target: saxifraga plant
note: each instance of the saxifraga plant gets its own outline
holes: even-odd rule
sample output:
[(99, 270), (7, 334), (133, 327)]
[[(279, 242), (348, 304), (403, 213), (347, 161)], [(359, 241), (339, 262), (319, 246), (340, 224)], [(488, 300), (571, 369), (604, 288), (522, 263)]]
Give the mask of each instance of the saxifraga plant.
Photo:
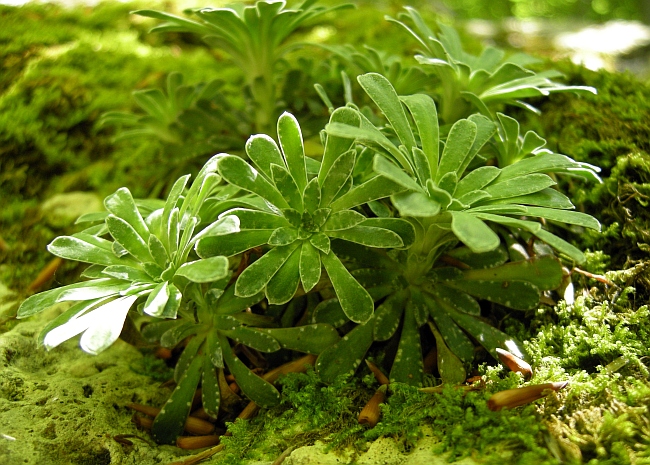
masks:
[(165, 21), (151, 30), (159, 32), (189, 32), (199, 34), (207, 44), (227, 52), (233, 62), (242, 71), (245, 83), (252, 99), (253, 111), (252, 123), (254, 132), (272, 133), (276, 114), (279, 77), (277, 71), (278, 64), (287, 53), (299, 45), (287, 43), (287, 38), (304, 23), (328, 12), (353, 6), (348, 4), (333, 7), (315, 6), (317, 0), (305, 0), (298, 6), (287, 9), (285, 0), (258, 1), (253, 5), (232, 4), (222, 8), (202, 8), (185, 11), (195, 16), (201, 21), (196, 21), (159, 11), (149, 10), (138, 10), (133, 13)]
[[(529, 55), (520, 53), (507, 57), (503, 50), (493, 47), (486, 47), (478, 57), (463, 50), (462, 43), (456, 29), (439, 21), (438, 26), (440, 33), (435, 33), (422, 18), (415, 8), (405, 7), (406, 13), (401, 15), (399, 20), (387, 16), (386, 19), (401, 26), (415, 38), (422, 48), (416, 59), (419, 63), (432, 71), (438, 78), (441, 87), (440, 98), (440, 117), (445, 124), (450, 124), (477, 111), (487, 116), (491, 116), (499, 105), (508, 104), (519, 106), (536, 113), (540, 111), (523, 100), (531, 97), (546, 96), (554, 92), (595, 92), (595, 88), (583, 86), (567, 86), (551, 79), (563, 76), (559, 72), (552, 70), (537, 73), (525, 67), (540, 61)], [(412, 23), (416, 29), (411, 28), (405, 21)]]
[[(82, 276), (90, 280), (30, 296), (19, 308), (18, 317), (28, 317), (60, 302), (77, 302), (45, 327), (38, 340), (49, 349), (83, 332), (79, 345), (90, 354), (106, 349), (118, 338), (129, 312), (160, 319), (142, 327), (143, 336), (166, 347), (183, 349), (174, 374), (177, 387), (151, 427), (157, 442), (168, 443), (181, 433), (197, 387), (201, 387), (203, 406), (211, 418), (219, 414), (222, 380), (227, 371), (250, 399), (265, 407), (279, 401), (278, 391), (237, 356), (237, 346), (268, 353), (284, 348), (318, 355), (317, 370), (326, 382), (355, 371), (373, 342), (395, 340), (396, 354), (392, 358), (391, 381), (419, 385), (424, 380), (420, 332), (427, 325), (436, 343), (439, 374), (445, 383), (463, 383), (478, 343), (494, 356), (499, 348), (526, 357), (521, 343), (486, 323), (479, 300), (522, 311), (537, 307), (541, 292), (557, 288), (563, 276), (559, 256), (578, 264), (585, 259), (581, 251), (544, 227), (543, 223), (600, 229), (593, 217), (575, 211), (570, 199), (553, 188), (556, 174), (597, 179), (597, 168), (545, 149), (542, 137), (528, 133), (522, 138), (518, 122), (506, 115), (481, 112), (446, 122), (448, 127), (442, 131), (433, 99), (426, 94), (399, 95), (390, 81), (378, 73), (359, 75), (358, 82), (388, 122), (382, 125), (352, 104), (331, 111), (330, 121), (321, 135), (323, 154), (318, 160), (306, 156), (299, 120), (285, 112), (270, 131), (279, 141), (264, 133), (251, 136), (245, 146), (249, 160), (223, 152), (209, 159), (189, 188), (189, 174), (175, 181), (166, 200), (135, 201), (125, 187), (105, 199), (106, 212), (89, 215), (79, 220), (98, 223), (76, 234), (56, 238), (47, 249), (59, 257), (91, 264)], [(302, 10), (283, 10), (284, 2), (258, 2), (253, 8), (197, 10), (207, 25), (148, 11), (143, 14), (172, 21), (162, 29), (199, 32), (230, 31), (229, 41), (242, 45), (253, 24), (288, 30), (314, 14), (309, 0)], [(263, 313), (293, 302), (307, 294), (313, 303), (296, 318)], [(168, 96), (173, 101), (181, 81), (172, 76)], [(341, 340), (335, 326), (344, 329), (354, 326)], [(191, 104), (190, 90), (180, 101)], [(548, 246), (526, 247), (536, 241)]]
[[(380, 74), (359, 75), (358, 81), (390, 123), (390, 134), (396, 137), (395, 143), (359, 113), (360, 125), (330, 123), (326, 128), (328, 135), (352, 138), (373, 152), (371, 171), (402, 186), (403, 190), (391, 195), (389, 204), (376, 205), (373, 211), (382, 216), (398, 216), (410, 222), (415, 229), (415, 242), (406, 250), (373, 259), (370, 250), (354, 254), (375, 269), (365, 273), (375, 275), (375, 286), (382, 284), (381, 303), (371, 319), (356, 327), (347, 337), (321, 355), (316, 365), (327, 380), (356, 368), (373, 341), (382, 341), (393, 337), (402, 320), (399, 348), (389, 377), (394, 381), (420, 385), (422, 379), (419, 328), (429, 323), (436, 339), (441, 376), (448, 381), (461, 382), (465, 376), (464, 368), (473, 358), (473, 345), (468, 334), (496, 356), (496, 348), (505, 348), (525, 357), (520, 343), (482, 322), (476, 297), (522, 311), (538, 306), (540, 291), (557, 288), (561, 279), (561, 264), (551, 256), (504, 263), (509, 255), (500, 249), (502, 243), (515, 242), (514, 238), (537, 237), (577, 263), (584, 261), (584, 255), (572, 245), (542, 227), (542, 223), (521, 218), (539, 217), (551, 221), (598, 229), (600, 224), (591, 216), (570, 210), (574, 207), (568, 198), (551, 187), (556, 183), (547, 173), (569, 173), (590, 168), (563, 155), (546, 152), (535, 155), (503, 168), (482, 165), (468, 170), (479, 151), (495, 134), (495, 124), (480, 114), (456, 121), (442, 145), (433, 99), (423, 94), (399, 97), (389, 81)], [(340, 326), (335, 302), (324, 302), (316, 311), (316, 317)], [(449, 249), (456, 267), (449, 266), (442, 255)], [(414, 133), (405, 108), (415, 124)], [(453, 249), (459, 241), (465, 246)]]

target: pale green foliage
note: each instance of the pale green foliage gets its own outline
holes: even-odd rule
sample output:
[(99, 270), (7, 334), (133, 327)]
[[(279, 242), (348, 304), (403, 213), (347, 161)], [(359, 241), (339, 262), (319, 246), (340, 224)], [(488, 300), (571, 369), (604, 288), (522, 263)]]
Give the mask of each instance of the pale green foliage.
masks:
[(505, 51), (492, 47), (487, 47), (478, 57), (464, 51), (458, 34), (455, 29), (443, 23), (438, 23), (439, 33), (434, 32), (424, 21), (416, 9), (406, 6), (407, 12), (402, 19), (407, 20), (415, 26), (414, 30), (405, 22), (388, 17), (387, 19), (400, 25), (416, 39), (422, 48), (420, 55), (415, 55), (418, 62), (437, 76), (441, 87), (441, 118), (446, 124), (451, 124), (475, 111), (494, 118), (494, 108), (502, 104), (513, 104), (538, 113), (536, 108), (523, 100), (532, 97), (547, 95), (553, 92), (596, 92), (593, 87), (566, 86), (552, 80), (562, 75), (553, 70), (536, 73), (525, 67), (539, 60), (524, 54), (516, 54), (506, 58)]
[(271, 131), (275, 115), (277, 84), (276, 68), (280, 59), (296, 46), (287, 43), (288, 36), (305, 22), (318, 17), (327, 12), (350, 6), (342, 5), (335, 7), (314, 6), (317, 0), (305, 0), (299, 7), (287, 8), (284, 0), (272, 1), (257, 1), (254, 5), (246, 6), (240, 3), (232, 4), (223, 8), (201, 8), (187, 11), (200, 19), (198, 21), (176, 16), (168, 13), (150, 10), (141, 10), (134, 12), (140, 15), (166, 21), (152, 30), (160, 32), (191, 32), (199, 35), (211, 46), (224, 50), (241, 70), (254, 101), (257, 106), (253, 120), (255, 131)]

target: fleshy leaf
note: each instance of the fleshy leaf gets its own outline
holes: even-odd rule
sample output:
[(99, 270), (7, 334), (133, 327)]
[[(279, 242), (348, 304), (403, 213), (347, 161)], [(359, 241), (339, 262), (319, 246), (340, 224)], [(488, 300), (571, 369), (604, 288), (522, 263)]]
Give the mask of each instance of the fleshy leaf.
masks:
[(152, 427), (152, 434), (156, 442), (160, 444), (174, 444), (177, 437), (181, 435), (192, 404), (192, 400), (202, 375), (203, 355), (193, 359), (188, 369), (187, 369), (164, 406), (154, 420)]
[(220, 336), (219, 338), (223, 351), (224, 360), (235, 380), (246, 396), (260, 406), (265, 408), (269, 408), (277, 405), (280, 401), (280, 394), (274, 386), (250, 371), (248, 367), (234, 354), (225, 336)]
[(373, 329), (374, 325), (372, 319), (356, 327), (337, 343), (324, 350), (319, 356), (316, 362), (316, 369), (322, 380), (327, 383), (332, 383), (338, 376), (345, 375), (353, 375), (360, 364), (373, 341)]
[(322, 323), (286, 328), (261, 329), (271, 335), (274, 339), (278, 341), (283, 348), (311, 354), (319, 354), (340, 340), (338, 333), (332, 326)]
[(373, 300), (366, 290), (361, 286), (345, 267), (334, 253), (330, 252), (329, 254), (322, 254), (321, 259), (329, 276), (337, 296), (342, 307), (348, 317), (351, 321), (360, 323), (366, 321), (372, 316), (374, 308), (374, 304)]
[(185, 263), (176, 271), (176, 275), (185, 277), (193, 282), (200, 283), (205, 283), (219, 280), (227, 276), (228, 273), (229, 263), (227, 258), (223, 256), (216, 256)]

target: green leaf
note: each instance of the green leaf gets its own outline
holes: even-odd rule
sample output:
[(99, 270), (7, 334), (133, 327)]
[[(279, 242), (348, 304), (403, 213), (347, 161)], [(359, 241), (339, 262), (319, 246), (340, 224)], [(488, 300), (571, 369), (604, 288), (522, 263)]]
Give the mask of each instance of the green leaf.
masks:
[(307, 183), (307, 177), (304, 151), (302, 135), (300, 127), (295, 117), (288, 112), (284, 112), (278, 120), (277, 126), (278, 136), (288, 171), (290, 172), (297, 185), (300, 192), (303, 192)]
[[(172, 211), (178, 207), (178, 201), (191, 175), (185, 175), (178, 179), (174, 184), (171, 189), (164, 206), (160, 224), (161, 226), (159, 233), (160, 238), (169, 253), (172, 253), (175, 249), (175, 238), (169, 236), (169, 225), (172, 220)], [(174, 245), (170, 242), (174, 240)]]
[(529, 282), (533, 284), (540, 290), (551, 290), (555, 289), (560, 285), (563, 278), (561, 262), (552, 256), (541, 256), (522, 261), (506, 263), (500, 266), (489, 268), (465, 270), (463, 274), (466, 280), (472, 280), (501, 281), (503, 282), (517, 280)]
[(541, 229), (532, 233), (537, 237), (558, 251), (568, 256), (578, 264), (584, 263), (586, 258), (582, 252), (577, 248), (566, 241), (543, 229)]
[(464, 162), (458, 171), (459, 178), (480, 150), (493, 136), (497, 130), (497, 128), (493, 121), (484, 115), (475, 114), (468, 117), (468, 120), (476, 124), (477, 128), (477, 132), (476, 137), (467, 157), (466, 157)]
[(463, 363), (460, 358), (455, 355), (447, 346), (443, 338), (440, 333), (434, 325), (430, 325), (436, 341), (437, 357), (437, 364), (439, 373), (443, 383), (454, 386), (464, 383), (467, 378)]
[(509, 281), (460, 280), (447, 283), (447, 286), (467, 293), (473, 296), (491, 301), (505, 306), (511, 308), (521, 310), (529, 310), (535, 308), (539, 303), (539, 290), (535, 285), (525, 281), (517, 281), (515, 280)]
[(189, 242), (189, 246), (193, 246), (196, 242), (202, 238), (207, 237), (223, 236), (224, 235), (236, 233), (240, 231), (240, 220), (238, 216), (230, 214), (222, 215), (218, 220), (211, 223), (194, 236)]
[(408, 108), (417, 126), (423, 151), (426, 156), (430, 170), (427, 177), (433, 179), (435, 178), (439, 160), (439, 132), (437, 110), (434, 101), (428, 95), (418, 94), (417, 95), (401, 96), (400, 99)]
[(47, 334), (54, 329), (65, 324), (71, 320), (79, 317), (90, 310), (106, 302), (110, 297), (108, 298), (96, 299), (88, 301), (79, 302), (73, 305), (50, 321), (41, 329), (37, 341), (39, 347), (44, 346), (44, 339)]
[(508, 252), (504, 249), (506, 248), (501, 246), (491, 251), (478, 254), (473, 252), (467, 247), (457, 247), (450, 251), (446, 252), (446, 254), (475, 269), (495, 267), (504, 264), (508, 259)]
[(513, 228), (518, 229), (522, 229), (530, 232), (535, 233), (541, 229), (541, 224), (537, 222), (521, 220), (493, 214), (487, 213), (476, 212), (471, 215), (486, 221), (490, 221), (507, 226)]
[(295, 227), (292, 226), (288, 227), (281, 227), (273, 231), (271, 235), (268, 240), (268, 244), (275, 246), (279, 246), (286, 245), (290, 244), (297, 240), (299, 236), (299, 231)]
[(147, 243), (150, 233), (142, 217), (128, 188), (122, 187), (113, 194), (105, 198), (104, 203), (107, 210), (117, 217), (128, 223), (142, 239)]
[(311, 354), (319, 354), (326, 349), (338, 342), (340, 338), (337, 331), (331, 326), (327, 324), (320, 323), (288, 328), (281, 328), (263, 329), (261, 330), (271, 335), (274, 339), (278, 341), (283, 348)]
[(395, 207), (399, 211), (401, 216), (424, 217), (431, 217), (436, 215), (440, 212), (441, 206), (439, 203), (432, 199), (426, 193), (409, 191), (392, 195), (391, 199)]
[(357, 226), (343, 230), (328, 231), (328, 235), (333, 238), (337, 238), (363, 245), (370, 247), (381, 248), (398, 248), (404, 245), (399, 235), (389, 230), (381, 228), (366, 226)]
[(148, 247), (149, 253), (154, 260), (157, 265), (164, 268), (167, 266), (169, 258), (167, 251), (164, 245), (160, 239), (153, 234), (150, 234), (148, 242)]
[(251, 166), (241, 158), (231, 155), (223, 155), (219, 160), (218, 165), (219, 171), (222, 177), (228, 182), (250, 192), (252, 192), (267, 200), (278, 208), (289, 208), (289, 205), (280, 192)]
[[(35, 315), (50, 307), (56, 303), (59, 296), (68, 286), (56, 288), (30, 296), (21, 303), (16, 316), (18, 319), (25, 318)], [(84, 282), (86, 283), (79, 283), (87, 286), (90, 283)], [(77, 286), (80, 284), (73, 284), (73, 286)]]
[[(353, 150), (348, 150), (332, 161), (330, 169), (323, 178), (321, 186), (321, 200), (320, 205), (324, 207), (328, 206), (336, 197), (340, 195), (342, 190), (352, 174), (354, 167), (356, 152)], [(320, 172), (324, 169), (323, 165)]]
[(500, 199), (492, 200), (489, 198), (483, 203), (488, 204), (516, 204), (536, 206), (558, 209), (574, 209), (575, 207), (568, 197), (553, 188), (546, 188), (536, 192), (520, 196), (512, 197), (505, 199)]
[(276, 339), (262, 330), (255, 328), (251, 328), (241, 325), (231, 330), (223, 330), (220, 332), (236, 342), (252, 348), (261, 352), (270, 353), (279, 350), (281, 347)]
[(451, 211), (452, 219), (451, 226), (452, 230), (459, 240), (469, 247), (473, 252), (477, 253), (488, 252), (498, 247), (500, 243), (499, 237), (493, 230), (477, 217), (464, 212)]
[(182, 298), (182, 295), (179, 289), (175, 285), (171, 284), (169, 286), (169, 298), (161, 315), (162, 318), (176, 318), (178, 310), (179, 310)]
[(273, 182), (278, 190), (286, 200), (289, 205), (294, 209), (298, 211), (303, 211), (303, 199), (298, 187), (291, 174), (282, 166), (276, 165), (272, 165), (271, 168)]
[(220, 389), (216, 369), (212, 362), (208, 356), (203, 356), (203, 363), (202, 382), (201, 387), (202, 407), (212, 420), (216, 420), (218, 416), (220, 404)]
[(284, 166), (284, 160), (280, 151), (276, 143), (272, 138), (265, 134), (258, 134), (250, 137), (246, 143), (246, 152), (255, 165), (257, 169), (266, 175), (267, 179), (272, 180), (271, 165)]
[(267, 229), (274, 230), (280, 227), (288, 226), (289, 222), (284, 217), (279, 214), (255, 210), (240, 208), (236, 208), (228, 211), (228, 216), (233, 215), (240, 219), (240, 230), (244, 230)]
[(274, 231), (269, 229), (267, 230), (253, 230), (241, 231), (237, 233), (220, 236), (203, 238), (197, 242), (196, 249), (197, 254), (202, 258), (206, 258), (214, 256), (223, 256), (230, 257), (267, 243)]
[(349, 321), (342, 308), (337, 298), (332, 298), (323, 301), (318, 304), (314, 310), (312, 317), (312, 321), (315, 323), (325, 323), (337, 328), (338, 328)]
[(300, 243), (296, 242), (289, 245), (276, 247), (272, 249), (255, 262), (245, 269), (238, 278), (235, 287), (235, 295), (242, 297), (249, 297), (254, 295), (264, 289), (270, 280), (288, 259)]
[(560, 210), (548, 208), (528, 206), (527, 209), (528, 214), (539, 217), (568, 224), (571, 224), (593, 229), (600, 232), (600, 222), (590, 215), (580, 212)]
[(321, 260), (329, 276), (341, 306), (350, 320), (354, 322), (361, 323), (366, 321), (371, 318), (374, 308), (374, 304), (373, 300), (366, 290), (361, 286), (345, 267), (334, 253), (330, 252), (329, 254), (321, 254)]
[(227, 276), (229, 265), (228, 259), (224, 256), (216, 256), (185, 263), (176, 271), (176, 275), (185, 277), (193, 282), (200, 283), (205, 283), (219, 280)]
[(217, 312), (220, 315), (234, 315), (238, 314), (262, 300), (265, 294), (261, 291), (254, 295), (245, 298), (235, 295), (235, 285), (230, 285), (224, 290), (223, 295), (219, 298)]
[(301, 247), (296, 247), (286, 260), (270, 280), (266, 286), (266, 295), (269, 303), (278, 305), (283, 304), (291, 300), (297, 291), (300, 280), (300, 273), (299, 268), (301, 253)]
[(123, 265), (112, 265), (104, 268), (103, 269), (101, 274), (124, 280), (135, 282), (151, 282), (152, 280), (150, 276), (146, 272), (141, 269)]
[(164, 333), (160, 338), (160, 343), (162, 347), (169, 348), (173, 348), (177, 345), (184, 339), (189, 336), (196, 334), (199, 329), (198, 325), (192, 322), (179, 320), (175, 323), (178, 323)]
[(320, 279), (321, 273), (321, 263), (319, 251), (309, 242), (303, 242), (300, 253), (299, 271), (304, 291), (309, 292), (317, 284)]
[(377, 152), (383, 153), (394, 158), (404, 168), (409, 167), (410, 163), (393, 143), (371, 123), (365, 122), (362, 118), (362, 127), (356, 127), (334, 122), (326, 125), (325, 130), (329, 136), (331, 135), (343, 138), (348, 138), (372, 149)]
[(393, 362), (392, 368), (389, 377), (391, 382), (399, 382), (414, 386), (421, 386), (422, 382), (423, 370), (422, 352), (421, 348), (420, 337), (415, 317), (412, 313), (407, 311), (404, 315), (402, 330), (396, 356)]
[(325, 254), (329, 254), (331, 245), (329, 237), (323, 233), (316, 233), (310, 237), (309, 242), (317, 249)]
[(228, 341), (224, 335), (220, 335), (219, 339), (223, 352), (224, 360), (235, 380), (246, 396), (261, 407), (268, 408), (275, 406), (280, 402), (280, 395), (275, 387), (250, 371), (246, 366), (233, 352)]
[(373, 170), (377, 173), (411, 191), (423, 192), (423, 188), (401, 168), (396, 165), (381, 155), (376, 155), (373, 160)]
[(528, 194), (540, 191), (556, 184), (556, 182), (546, 174), (536, 173), (522, 176), (502, 181), (500, 175), (495, 182), (483, 189), (491, 195), (493, 199), (509, 198)]
[(399, 325), (408, 294), (404, 291), (399, 291), (389, 296), (379, 305), (375, 311), (373, 336), (375, 341), (385, 341), (391, 338), (395, 333)]
[[(59, 257), (70, 260), (74, 260), (82, 262), (108, 266), (109, 265), (128, 264), (129, 261), (133, 263), (133, 260), (126, 260), (118, 258), (111, 250), (100, 247), (96, 244), (88, 241), (86, 237), (58, 236), (46, 247), (49, 252)], [(111, 242), (103, 241), (109, 244)]]
[(163, 313), (166, 305), (169, 299), (168, 281), (164, 281), (156, 286), (149, 295), (143, 308), (143, 312), (154, 317), (160, 317)]
[(388, 120), (395, 131), (402, 145), (409, 149), (416, 147), (416, 143), (403, 107), (395, 90), (389, 81), (383, 76), (377, 73), (368, 73), (357, 77), (358, 82), (379, 108)]
[(516, 339), (498, 330), (492, 326), (472, 316), (451, 310), (446, 310), (458, 325), (477, 341), (497, 360), (499, 360), (496, 348), (505, 348), (516, 356), (525, 360), (528, 359), (523, 344)]
[[(323, 190), (323, 198), (329, 198), (330, 193), (326, 196), (325, 192), (329, 183), (325, 181), (331, 171), (333, 176), (340, 176), (336, 174), (344, 171), (345, 162), (340, 162), (341, 166), (332, 171), (333, 164), (343, 156), (354, 158), (354, 150), (350, 150), (353, 143), (353, 139), (346, 137), (338, 137), (329, 133), (327, 137), (321, 167), (318, 176), (319, 182)], [(347, 107), (343, 107), (335, 109), (330, 118), (330, 123), (338, 123), (348, 126), (359, 127), (361, 123), (360, 117), (356, 111)], [(323, 201), (322, 205), (325, 206), (330, 203)], [(336, 184), (344, 185), (340, 181)], [(334, 177), (329, 181), (334, 182)]]
[(313, 178), (309, 182), (305, 188), (303, 195), (303, 201), (305, 210), (309, 212), (315, 212), (319, 207), (321, 203), (321, 189), (318, 183), (318, 178)]
[(400, 218), (367, 218), (360, 226), (376, 227), (392, 231), (400, 237), (403, 243), (402, 248), (409, 248), (415, 241), (415, 230), (413, 226), (410, 222)]
[(106, 224), (110, 233), (116, 241), (134, 257), (143, 262), (154, 261), (150, 254), (148, 245), (144, 240), (129, 223), (122, 219), (113, 215), (109, 215), (106, 219)]
[(57, 302), (81, 300), (87, 300), (116, 295), (123, 291), (126, 291), (132, 283), (121, 280), (110, 278), (105, 279), (101, 278), (90, 281), (69, 285), (59, 289), (61, 291), (57, 297)]
[(525, 158), (511, 165), (502, 168), (501, 173), (497, 181), (501, 182), (518, 177), (536, 173), (543, 173), (561, 171), (570, 168), (576, 168), (580, 165), (570, 158), (564, 155), (553, 153), (543, 153), (533, 157)]
[(348, 229), (358, 225), (366, 220), (365, 216), (353, 210), (344, 210), (333, 213), (329, 216), (323, 227), (324, 231), (335, 231)]
[(460, 170), (466, 165), (466, 158), (468, 158), (471, 148), (477, 136), (477, 127), (474, 122), (467, 120), (459, 120), (452, 126), (440, 159), (438, 170), (435, 178), (436, 184), (446, 173), (455, 172), (459, 178), (463, 174)]
[(182, 435), (184, 428), (185, 422), (190, 412), (193, 397), (195, 393), (201, 378), (202, 367), (204, 360), (204, 356), (200, 356), (193, 359), (189, 367), (185, 372), (174, 390), (164, 406), (154, 420), (152, 427), (152, 435), (157, 443), (162, 444), (175, 444), (176, 438)]
[(316, 362), (316, 369), (322, 380), (326, 383), (331, 383), (335, 381), (338, 376), (345, 375), (352, 376), (364, 358), (373, 341), (373, 329), (374, 325), (372, 320), (357, 326), (338, 342), (321, 352)]
[(459, 198), (473, 191), (481, 190), (487, 185), (499, 176), (500, 170), (499, 168), (492, 166), (483, 166), (471, 171), (458, 182), (455, 193), (455, 197)]
[(376, 176), (365, 182), (354, 187), (345, 194), (339, 197), (334, 201), (330, 205), (333, 211), (345, 210), (375, 200), (387, 197), (405, 190), (403, 186), (388, 179), (383, 176)]
[[(473, 343), (466, 334), (450, 316), (439, 306), (443, 305), (447, 305), (447, 303), (440, 303), (438, 299), (426, 299), (428, 304), (430, 314), (436, 327), (441, 331), (441, 335), (446, 345), (451, 351), (456, 356), (465, 363), (469, 364), (473, 362), (475, 353), (475, 347)], [(465, 295), (463, 294), (456, 291), (457, 295)], [(431, 327), (431, 322), (428, 323)]]

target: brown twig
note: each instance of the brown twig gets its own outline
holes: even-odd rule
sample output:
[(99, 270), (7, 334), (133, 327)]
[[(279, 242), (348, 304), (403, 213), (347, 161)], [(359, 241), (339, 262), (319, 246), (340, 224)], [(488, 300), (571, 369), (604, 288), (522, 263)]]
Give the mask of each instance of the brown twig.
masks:
[(537, 385), (533, 385), (520, 388), (506, 390), (496, 393), (489, 398), (487, 403), (489, 410), (496, 411), (506, 408), (512, 408), (530, 403), (547, 395), (552, 391), (558, 391), (567, 385), (568, 381), (547, 383)]
[(219, 444), (220, 439), (221, 435), (203, 435), (201, 436), (181, 436), (177, 438), (176, 442), (176, 446), (183, 449), (198, 449), (215, 446)]
[(594, 279), (600, 282), (609, 286), (616, 287), (616, 284), (606, 278), (605, 276), (601, 275), (593, 274), (584, 270), (574, 267), (572, 271), (583, 275), (589, 278)]
[(33, 281), (29, 285), (27, 289), (28, 292), (34, 292), (40, 288), (52, 278), (56, 272), (63, 262), (63, 259), (59, 257), (55, 257), (44, 267)]
[(526, 380), (532, 377), (533, 373), (531, 366), (527, 362), (508, 351), (496, 347), (496, 351), (501, 362), (508, 367), (511, 371), (521, 373)]
[(381, 415), (380, 406), (384, 401), (386, 397), (386, 391), (389, 384), (382, 384), (377, 390), (359, 414), (358, 419), (358, 424), (367, 424), (370, 428), (374, 428), (379, 421)]
[[(215, 426), (211, 423), (196, 417), (188, 416), (184, 427), (187, 432), (198, 435), (211, 435), (215, 430)], [(161, 409), (155, 407), (132, 403), (128, 403), (127, 407), (149, 416), (156, 417), (159, 413)], [(141, 426), (146, 427), (143, 423)]]
[(366, 364), (377, 380), (381, 385), (385, 385), (389, 384), (389, 380), (387, 376), (377, 367), (377, 365), (372, 362), (368, 360), (366, 360)]
[(273, 461), (271, 465), (281, 465), (284, 461), (291, 453), (294, 449), (294, 446), (289, 446), (280, 456)]

